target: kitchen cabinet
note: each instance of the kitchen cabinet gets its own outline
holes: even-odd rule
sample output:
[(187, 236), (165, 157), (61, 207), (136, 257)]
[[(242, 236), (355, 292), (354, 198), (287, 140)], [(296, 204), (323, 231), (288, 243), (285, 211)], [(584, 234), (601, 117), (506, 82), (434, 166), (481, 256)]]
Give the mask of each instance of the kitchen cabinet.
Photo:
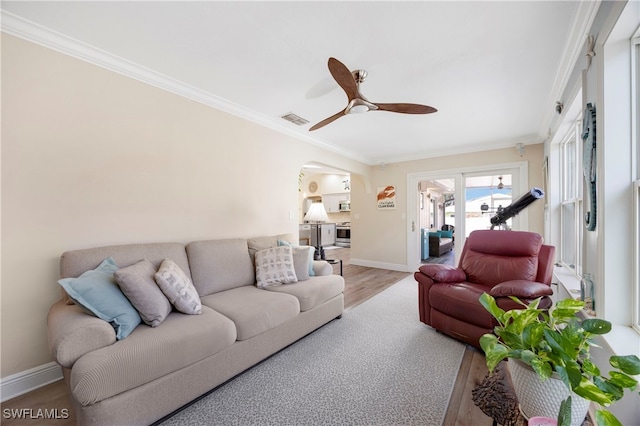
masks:
[(340, 211), (340, 202), (347, 201), (351, 198), (349, 193), (337, 193), (335, 194), (322, 194), (322, 203), (324, 204), (325, 210), (329, 213), (336, 213)]
[[(336, 223), (326, 223), (324, 224), (320, 224), (320, 245), (324, 247), (331, 246), (335, 245), (336, 241)], [(311, 224), (311, 246), (317, 246), (317, 224)]]
[(311, 245), (311, 225), (309, 224), (300, 224), (299, 227), (299, 244), (302, 245)]

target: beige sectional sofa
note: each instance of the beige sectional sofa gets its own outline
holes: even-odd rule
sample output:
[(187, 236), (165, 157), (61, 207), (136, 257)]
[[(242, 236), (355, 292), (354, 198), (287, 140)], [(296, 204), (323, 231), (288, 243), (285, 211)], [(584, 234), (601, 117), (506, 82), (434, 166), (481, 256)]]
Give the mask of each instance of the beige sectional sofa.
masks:
[[(78, 424), (123, 425), (151, 424), (341, 315), (344, 307), (344, 281), (327, 262), (308, 260), (315, 275), (297, 282), (260, 288), (256, 286), (255, 255), (277, 246), (279, 241), (297, 242), (294, 234), (250, 239), (234, 239), (199, 241), (187, 244), (173, 243), (134, 244), (77, 250), (64, 253), (61, 258), (61, 278), (72, 281), (87, 271), (92, 271), (108, 257), (121, 269), (146, 259), (157, 268), (167, 259), (171, 259), (190, 278), (200, 298), (201, 314), (184, 314), (173, 309), (155, 328), (140, 322), (127, 337), (117, 339), (115, 324), (89, 314), (63, 292), (63, 299), (52, 306), (48, 316), (48, 335), (52, 357), (61, 365)], [(298, 254), (296, 269), (307, 266)]]

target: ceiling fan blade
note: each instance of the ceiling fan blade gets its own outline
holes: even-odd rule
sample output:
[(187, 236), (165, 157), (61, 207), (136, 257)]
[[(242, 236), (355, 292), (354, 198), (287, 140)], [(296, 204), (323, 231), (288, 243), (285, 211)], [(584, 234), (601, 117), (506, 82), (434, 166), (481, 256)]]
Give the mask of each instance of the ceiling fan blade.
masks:
[(437, 109), (429, 106), (417, 104), (405, 103), (375, 103), (379, 110), (394, 112), (398, 113), (415, 114), (427, 114), (437, 112)]
[(332, 122), (345, 115), (345, 111), (343, 110), (321, 121), (310, 128), (309, 131), (313, 131), (318, 129)]
[(349, 101), (356, 97), (358, 92), (357, 84), (351, 72), (343, 63), (332, 57), (330, 57), (328, 61), (328, 67), (331, 74), (336, 81), (345, 92)]

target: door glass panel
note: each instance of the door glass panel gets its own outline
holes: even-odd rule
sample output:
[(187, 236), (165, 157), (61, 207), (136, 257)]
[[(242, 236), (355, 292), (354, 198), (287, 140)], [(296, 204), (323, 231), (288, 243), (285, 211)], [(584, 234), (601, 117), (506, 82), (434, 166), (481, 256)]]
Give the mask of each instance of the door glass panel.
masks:
[(444, 225), (455, 225), (455, 202), (454, 204), (455, 184), (454, 179), (439, 179), (424, 181), (420, 183), (420, 212), (419, 216), (420, 228), (425, 229), (434, 229), (441, 230)]
[[(512, 201), (512, 174), (505, 174), (497, 174), (478, 176), (465, 176), (465, 231), (467, 237), (473, 230), (487, 229), (491, 228), (491, 218), (501, 209), (510, 205)], [(509, 219), (506, 224), (507, 229), (511, 229), (512, 225), (512, 219)]]

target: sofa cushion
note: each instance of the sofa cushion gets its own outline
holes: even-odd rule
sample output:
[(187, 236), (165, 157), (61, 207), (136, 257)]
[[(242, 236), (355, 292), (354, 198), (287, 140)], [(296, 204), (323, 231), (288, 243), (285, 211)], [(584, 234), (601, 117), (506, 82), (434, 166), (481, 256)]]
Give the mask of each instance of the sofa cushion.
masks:
[(266, 288), (267, 290), (275, 292), (289, 294), (295, 296), (298, 300), (300, 304), (300, 311), (304, 312), (312, 309), (340, 294), (344, 292), (344, 279), (338, 275), (315, 276), (308, 280), (292, 284)]
[(141, 319), (138, 313), (116, 284), (114, 273), (119, 269), (112, 258), (106, 258), (96, 269), (87, 271), (77, 278), (66, 278), (58, 281), (72, 300), (99, 318), (110, 323), (116, 332), (116, 339), (124, 339), (140, 324)]
[(147, 383), (183, 368), (221, 351), (232, 345), (236, 339), (236, 330), (232, 321), (209, 308), (203, 307), (201, 315), (184, 315), (173, 311), (159, 327), (139, 327), (126, 339), (83, 356), (75, 363), (71, 373), (70, 389), (79, 403), (83, 405), (92, 404)]
[(293, 245), (297, 240), (297, 235), (291, 234), (281, 234), (274, 236), (268, 236), (252, 238), (247, 239), (247, 244), (251, 261), (253, 262), (255, 257), (255, 253), (261, 250), (269, 248), (278, 246), (279, 239), (282, 242), (287, 241)]
[[(132, 244), (108, 246), (69, 251), (62, 254), (60, 260), (60, 278), (73, 278), (78, 277), (87, 270), (94, 269), (106, 258), (112, 257), (117, 265), (122, 268), (129, 266), (143, 259), (148, 259), (157, 269), (165, 258), (171, 258), (189, 277), (191, 272), (184, 245), (179, 243), (150, 243), (146, 244)], [(65, 292), (62, 297), (70, 303)]]
[(300, 314), (300, 303), (295, 296), (263, 290), (252, 285), (248, 285), (212, 294), (202, 298), (202, 303), (231, 319), (235, 324), (237, 331), (237, 340), (246, 340), (278, 326)]
[(292, 248), (288, 246), (281, 246), (279, 247), (274, 247), (258, 251), (255, 255), (256, 275), (256, 284), (258, 288), (265, 288), (271, 286), (297, 282), (298, 280), (295, 271), (293, 261)]
[(191, 273), (194, 285), (201, 297), (217, 292), (248, 285), (253, 285), (255, 281), (255, 270), (248, 251), (247, 241), (243, 239), (222, 239), (191, 242), (186, 247), (191, 269)]
[(143, 259), (135, 264), (119, 270), (113, 274), (119, 287), (131, 303), (139, 313), (143, 321), (148, 325), (154, 327), (158, 325), (168, 316), (172, 309), (170, 302), (159, 288), (154, 277), (157, 269), (150, 261)]
[(158, 270), (155, 274), (155, 280), (162, 291), (167, 298), (176, 309), (182, 313), (196, 315), (201, 313), (201, 302), (198, 294), (190, 279), (178, 265), (170, 259), (165, 259)]
[(438, 231), (440, 237), (445, 238), (453, 238), (453, 231), (448, 230), (450, 231), (440, 230), (442, 231)]

